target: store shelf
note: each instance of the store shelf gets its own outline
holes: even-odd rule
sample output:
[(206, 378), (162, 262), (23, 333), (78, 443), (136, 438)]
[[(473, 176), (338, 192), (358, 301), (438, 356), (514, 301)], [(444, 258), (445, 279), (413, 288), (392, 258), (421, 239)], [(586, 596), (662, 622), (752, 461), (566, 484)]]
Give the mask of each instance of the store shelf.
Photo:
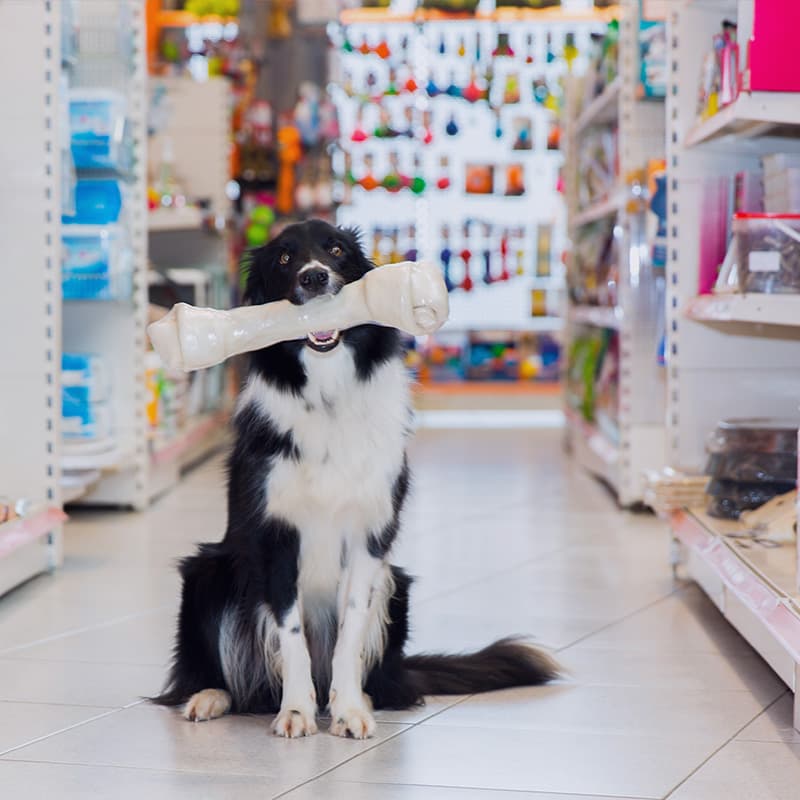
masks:
[(134, 451), (120, 447), (117, 443), (107, 440), (93, 442), (81, 443), (65, 443), (62, 447), (62, 453), (61, 464), (62, 470), (70, 470), (89, 471), (93, 470), (108, 471), (118, 471), (132, 465), (134, 460)]
[(147, 215), (147, 229), (149, 233), (157, 232), (200, 229), (204, 220), (203, 212), (195, 206), (185, 206), (181, 208), (161, 208), (149, 211)]
[(0, 595), (33, 576), (55, 566), (59, 562), (57, 535), (61, 525), (68, 518), (59, 508), (48, 507), (32, 513), (25, 517), (0, 524)]
[(90, 469), (86, 470), (75, 470), (62, 472), (61, 481), (61, 487), (62, 503), (65, 505), (75, 502), (83, 497), (91, 488), (95, 484), (102, 478), (102, 471), (95, 469)]
[(728, 620), (761, 655), (790, 688), (795, 688), (800, 655), (800, 595), (797, 588), (797, 570), (796, 547), (792, 545), (770, 548), (754, 545), (744, 548), (730, 534), (744, 531), (744, 526), (736, 522), (716, 520), (700, 510), (674, 512), (670, 520), (673, 535), (685, 546), (685, 567), (689, 574), (704, 590)]
[(611, 123), (618, 118), (619, 110), (619, 101), (621, 86), (621, 80), (618, 75), (604, 90), (600, 95), (593, 99), (577, 118), (575, 126), (577, 135), (591, 126)]
[(573, 455), (582, 467), (606, 482), (615, 491), (619, 494), (621, 485), (619, 461), (619, 448), (595, 425), (588, 422), (576, 412), (569, 408), (564, 412), (571, 434), (571, 446)]
[(741, 93), (738, 99), (708, 119), (699, 122), (690, 129), (684, 141), (684, 147), (690, 148), (723, 136), (734, 135), (744, 137), (752, 137), (762, 135), (781, 125), (800, 125), (800, 103), (795, 93), (767, 92)]
[(605, 217), (610, 216), (618, 212), (621, 208), (622, 203), (618, 195), (613, 197), (596, 202), (576, 214), (572, 220), (572, 227), (575, 228), (594, 222)]
[(800, 295), (794, 294), (723, 294), (721, 295), (703, 295), (690, 300), (685, 309), (686, 316), (697, 321), (728, 323), (739, 323), (759, 325), (782, 326), (796, 328), (796, 335), (800, 337)]
[(226, 439), (228, 414), (218, 412), (200, 415), (174, 436), (164, 441), (155, 441), (151, 454), (151, 460), (154, 465), (174, 463), (183, 468), (205, 456), (216, 448)]
[(441, 332), (448, 333), (475, 331), (492, 331), (503, 332), (507, 331), (520, 332), (537, 332), (560, 331), (563, 326), (563, 318), (553, 316), (533, 317), (527, 319), (510, 321), (506, 319), (482, 319), (479, 326), (473, 323), (465, 324), (451, 319), (441, 328)]
[(571, 305), (568, 314), (569, 318), (573, 323), (591, 325), (593, 326), (619, 330), (622, 324), (622, 310), (619, 306), (613, 307), (608, 307), (581, 305)]

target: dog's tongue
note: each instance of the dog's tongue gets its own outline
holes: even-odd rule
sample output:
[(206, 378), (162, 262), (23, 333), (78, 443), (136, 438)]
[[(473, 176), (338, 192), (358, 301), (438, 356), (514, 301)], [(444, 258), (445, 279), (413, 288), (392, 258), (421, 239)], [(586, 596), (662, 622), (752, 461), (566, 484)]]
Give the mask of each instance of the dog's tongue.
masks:
[(316, 331), (311, 333), (317, 339), (322, 341), (332, 339), (334, 334), (334, 330), (329, 330), (325, 331)]

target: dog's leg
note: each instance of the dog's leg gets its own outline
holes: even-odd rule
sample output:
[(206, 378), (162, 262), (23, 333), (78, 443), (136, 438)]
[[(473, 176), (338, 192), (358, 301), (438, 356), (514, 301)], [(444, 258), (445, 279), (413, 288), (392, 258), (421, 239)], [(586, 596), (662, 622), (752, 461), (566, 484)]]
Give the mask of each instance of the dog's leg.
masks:
[(332, 663), (332, 676), (329, 704), (332, 719), (330, 731), (335, 735), (363, 739), (374, 735), (375, 724), (369, 699), (363, 691), (365, 648), (368, 638), (380, 637), (380, 632), (369, 631), (371, 627), (385, 625), (384, 610), (387, 597), (387, 586), (390, 579), (388, 568), (382, 559), (373, 556), (364, 548), (355, 551), (342, 579), (339, 595), (339, 611), (340, 625)]
[[(269, 554), (267, 591), (269, 604), (277, 625), (282, 696), (279, 712), (273, 723), (273, 732), (277, 735), (290, 738), (298, 738), (316, 733), (316, 696), (311, 671), (311, 661), (304, 631), (302, 601), (298, 588), (299, 566), (299, 534), (295, 528), (282, 522), (274, 521), (272, 531), (273, 537)], [(265, 651), (268, 671), (274, 654)], [(270, 648), (269, 637), (264, 647)]]
[(278, 634), (281, 657), (282, 697), (280, 710), (273, 724), (273, 732), (282, 737), (295, 738), (311, 735), (317, 732), (316, 717), (316, 695), (311, 675), (311, 662), (303, 627), (300, 599), (299, 596), (279, 624)]

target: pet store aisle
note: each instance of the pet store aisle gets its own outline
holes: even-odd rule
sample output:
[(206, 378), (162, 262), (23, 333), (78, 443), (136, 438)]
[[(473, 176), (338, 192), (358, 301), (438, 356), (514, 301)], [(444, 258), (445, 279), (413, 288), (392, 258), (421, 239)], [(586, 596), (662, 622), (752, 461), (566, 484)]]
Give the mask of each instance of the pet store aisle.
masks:
[(424, 709), (403, 713), (380, 713), (376, 738), (365, 742), (336, 739), (324, 732), (307, 740), (287, 741), (270, 736), (268, 718), (230, 717), (207, 723), (186, 723), (175, 713), (138, 699), (159, 689), (169, 655), (178, 588), (173, 563), (197, 541), (219, 538), (225, 521), (223, 463), (218, 458), (189, 475), (174, 491), (142, 514), (77, 514), (67, 527), (65, 565), (54, 574), (36, 578), (3, 599), (0, 608), (0, 778), (3, 797), (26, 798), (264, 798), (375, 800), (540, 800), (611, 797), (689, 800), (795, 798), (800, 779), (800, 739), (791, 730), (791, 699), (783, 685), (694, 586), (673, 584), (667, 561), (667, 534), (655, 518), (621, 513), (601, 487), (564, 459), (560, 429), (521, 431), (421, 431), (412, 448), (416, 485), (396, 560), (419, 576), (412, 602), (415, 648), (464, 649), (509, 633), (531, 633), (556, 650), (571, 674), (558, 685), (469, 698), (432, 699)]

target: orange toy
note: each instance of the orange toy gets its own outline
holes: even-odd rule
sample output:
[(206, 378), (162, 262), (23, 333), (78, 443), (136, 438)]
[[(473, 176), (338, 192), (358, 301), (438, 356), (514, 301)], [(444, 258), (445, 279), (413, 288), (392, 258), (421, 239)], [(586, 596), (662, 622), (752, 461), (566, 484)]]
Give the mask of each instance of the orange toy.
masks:
[(302, 156), (301, 135), (297, 127), (289, 123), (284, 123), (279, 129), (277, 134), (278, 154), (280, 164), (277, 189), (276, 208), (280, 214), (288, 214), (293, 210), (295, 193), (295, 166)]

